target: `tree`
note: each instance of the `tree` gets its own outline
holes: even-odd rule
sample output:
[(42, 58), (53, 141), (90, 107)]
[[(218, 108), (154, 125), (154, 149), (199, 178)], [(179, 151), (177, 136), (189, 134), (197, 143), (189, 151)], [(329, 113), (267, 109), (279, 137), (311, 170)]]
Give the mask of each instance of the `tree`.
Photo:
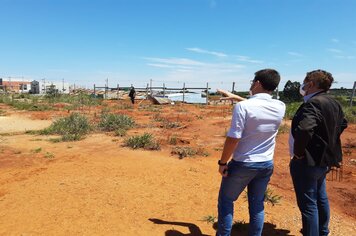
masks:
[(290, 82), (292, 81), (288, 80), (284, 87), (283, 94), (283, 95), (281, 98), (281, 100), (288, 102), (294, 102), (301, 101), (302, 97), (299, 92), (299, 90), (300, 86), (301, 86), (299, 82), (295, 81), (296, 82)]

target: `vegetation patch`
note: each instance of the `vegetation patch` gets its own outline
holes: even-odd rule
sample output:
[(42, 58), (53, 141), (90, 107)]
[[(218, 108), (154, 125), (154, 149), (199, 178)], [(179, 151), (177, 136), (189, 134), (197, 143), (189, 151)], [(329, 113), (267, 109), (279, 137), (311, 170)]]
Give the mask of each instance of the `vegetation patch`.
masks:
[(212, 215), (206, 215), (208, 216), (204, 216), (202, 219), (202, 221), (207, 223), (208, 224), (213, 224), (217, 222), (218, 220), (216, 216)]
[(54, 134), (61, 135), (61, 141), (76, 141), (81, 139), (92, 130), (92, 128), (86, 116), (77, 113), (73, 113), (68, 117), (62, 118), (56, 121), (49, 127), (45, 129), (40, 131), (40, 134), (45, 135), (49, 135)]
[(267, 188), (266, 192), (265, 190), (264, 198), (264, 202), (272, 204), (272, 206), (273, 206), (279, 203), (282, 197), (282, 196), (274, 194), (273, 195), (273, 191), (271, 189)]
[(287, 103), (286, 105), (285, 118), (288, 119), (292, 119), (295, 114), (297, 110), (300, 106), (303, 103), (299, 102), (293, 102), (291, 103)]
[(177, 143), (177, 135), (173, 134), (175, 135), (170, 136), (168, 139), (168, 143), (171, 145), (176, 145)]
[(278, 130), (278, 134), (280, 134), (289, 133), (290, 129), (290, 128), (287, 124), (284, 124), (280, 125), (280, 126)]
[(171, 152), (172, 155), (178, 155), (179, 159), (183, 159), (185, 157), (192, 157), (197, 155), (202, 156), (208, 156), (210, 155), (207, 151), (202, 148), (194, 149), (196, 148), (188, 147), (177, 146), (173, 148)]
[(45, 158), (49, 159), (53, 159), (54, 158), (54, 154), (49, 152), (46, 152), (44, 156)]
[(178, 155), (179, 157), (179, 159), (183, 159), (185, 157), (194, 156), (198, 153), (197, 152), (194, 148), (189, 147), (185, 147), (177, 146), (178, 147), (174, 147), (171, 152), (172, 155)]
[(345, 116), (346, 120), (350, 123), (356, 123), (356, 107), (344, 106), (343, 109)]
[(137, 149), (142, 148), (148, 150), (160, 150), (160, 145), (155, 139), (152, 134), (146, 133), (145, 133), (142, 135), (132, 136), (128, 138), (124, 141), (125, 145), (126, 146), (130, 147), (133, 149)]
[(168, 129), (181, 127), (181, 124), (178, 122), (172, 122), (165, 120), (167, 121), (163, 121), (161, 125), (161, 127)]
[(101, 130), (106, 131), (129, 130), (128, 129), (133, 127), (135, 124), (134, 120), (130, 117), (126, 115), (120, 114), (104, 113), (101, 115), (101, 119), (98, 126), (99, 126)]
[(119, 128), (115, 130), (115, 136), (117, 136), (122, 137), (126, 135), (127, 131), (128, 130), (123, 128)]
[(36, 153), (38, 153), (42, 151), (42, 148), (40, 147), (38, 148), (34, 148), (36, 149), (31, 150), (31, 152)]

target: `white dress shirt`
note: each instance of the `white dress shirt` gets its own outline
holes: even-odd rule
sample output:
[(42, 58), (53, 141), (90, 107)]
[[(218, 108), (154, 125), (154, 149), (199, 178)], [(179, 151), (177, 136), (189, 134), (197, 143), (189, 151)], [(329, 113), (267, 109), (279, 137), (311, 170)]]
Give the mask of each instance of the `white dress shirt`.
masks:
[(275, 138), (278, 132), (278, 130), (285, 113), (285, 104), (279, 100), (273, 99), (271, 95), (266, 93), (259, 93), (252, 96), (247, 100), (237, 103), (234, 108), (231, 124), (231, 128), (226, 136), (239, 139), (238, 145), (233, 154), (233, 158), (235, 161), (246, 162), (263, 162), (272, 160), (273, 158), (275, 146)]

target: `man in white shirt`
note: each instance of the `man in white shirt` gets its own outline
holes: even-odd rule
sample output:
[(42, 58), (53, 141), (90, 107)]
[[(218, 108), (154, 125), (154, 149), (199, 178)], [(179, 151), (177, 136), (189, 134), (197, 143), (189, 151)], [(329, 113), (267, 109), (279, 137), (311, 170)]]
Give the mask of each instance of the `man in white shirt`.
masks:
[[(250, 91), (251, 97), (236, 104), (233, 111), (231, 126), (227, 136), (221, 158), (218, 162), (219, 166), (219, 173), (223, 176), (219, 193), (218, 206), (218, 236), (226, 235), (230, 235), (233, 221), (233, 207), (234, 203), (247, 185), (248, 197), (250, 220), (249, 225), (249, 235), (261, 235), (264, 222), (264, 194), (273, 171), (273, 158), (275, 146), (275, 138), (282, 120), (285, 113), (285, 104), (278, 100), (272, 98), (271, 94), (277, 87), (280, 81), (280, 75), (276, 70), (270, 69), (265, 69), (256, 72), (254, 80), (251, 83)], [(233, 156), (231, 161), (229, 162), (231, 155)]]

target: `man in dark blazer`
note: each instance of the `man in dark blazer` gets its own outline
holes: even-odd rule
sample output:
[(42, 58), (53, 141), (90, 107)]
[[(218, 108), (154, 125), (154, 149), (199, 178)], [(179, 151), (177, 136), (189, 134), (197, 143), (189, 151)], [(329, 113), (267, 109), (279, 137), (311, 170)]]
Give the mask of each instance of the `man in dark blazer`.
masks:
[(316, 70), (307, 73), (299, 92), (303, 95), (304, 102), (297, 111), (292, 121), (292, 126), (291, 130), (293, 143), (291, 142), (293, 152), (293, 156), (290, 165), (290, 170), (296, 195), (298, 206), (302, 214), (303, 236), (319, 236), (328, 235), (329, 231), (328, 227), (330, 215), (330, 211), (328, 199), (326, 191), (326, 175), (331, 167), (339, 167), (342, 160), (342, 152), (340, 136), (343, 131), (347, 126), (347, 121), (345, 120), (341, 105), (327, 93), (334, 80), (331, 74), (322, 70)]

